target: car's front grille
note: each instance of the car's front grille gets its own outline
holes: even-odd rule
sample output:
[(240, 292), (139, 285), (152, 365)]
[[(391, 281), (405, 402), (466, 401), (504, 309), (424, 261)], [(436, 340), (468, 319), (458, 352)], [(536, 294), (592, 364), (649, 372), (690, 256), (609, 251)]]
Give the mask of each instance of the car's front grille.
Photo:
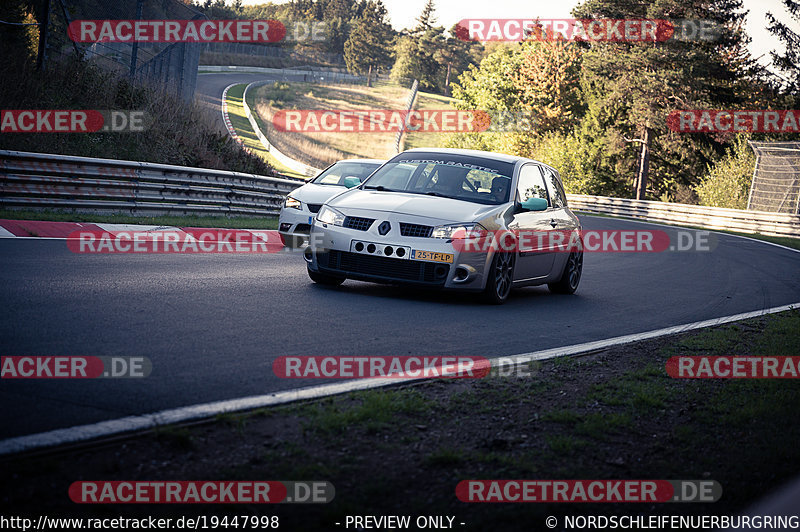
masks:
[(333, 250), (328, 251), (330, 252), (317, 254), (320, 267), (352, 274), (360, 274), (379, 277), (389, 280), (409, 281), (430, 284), (443, 284), (449, 274), (450, 266), (445, 264), (391, 258)]
[(430, 237), (433, 230), (433, 227), (425, 225), (406, 223), (400, 222), (400, 232), (402, 236), (411, 237), (419, 237), (426, 238)]
[(295, 232), (298, 233), (309, 234), (310, 232), (310, 225), (308, 224), (297, 224), (295, 228)]
[(315, 213), (319, 212), (322, 206), (322, 204), (312, 204), (308, 203), (307, 206), (310, 212)]
[(361, 231), (367, 231), (375, 220), (373, 219), (357, 217), (347, 216), (345, 218), (343, 226), (347, 228), (353, 229)]

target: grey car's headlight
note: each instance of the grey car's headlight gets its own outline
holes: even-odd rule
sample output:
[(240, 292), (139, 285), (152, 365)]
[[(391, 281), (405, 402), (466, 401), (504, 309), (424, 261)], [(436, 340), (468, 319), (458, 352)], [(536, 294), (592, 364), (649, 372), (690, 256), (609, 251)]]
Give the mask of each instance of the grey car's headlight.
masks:
[(338, 226), (342, 226), (345, 219), (345, 215), (335, 209), (331, 208), (327, 206), (323, 206), (318, 213), (316, 218), (319, 222)]
[(477, 223), (462, 223), (460, 224), (451, 224), (438, 226), (434, 228), (431, 234), (431, 238), (441, 238), (445, 239), (460, 238), (466, 238), (470, 235), (476, 232), (484, 232), (487, 230)]
[(302, 203), (298, 200), (294, 198), (291, 196), (287, 196), (284, 205), (287, 208), (294, 208), (300, 210), (302, 209)]

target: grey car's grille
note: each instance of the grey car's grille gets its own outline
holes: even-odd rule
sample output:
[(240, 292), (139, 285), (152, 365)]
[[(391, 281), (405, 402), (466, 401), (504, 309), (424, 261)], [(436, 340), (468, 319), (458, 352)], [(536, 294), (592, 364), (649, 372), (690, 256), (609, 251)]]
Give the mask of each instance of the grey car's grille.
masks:
[(361, 231), (367, 231), (375, 220), (373, 219), (347, 216), (345, 218), (343, 226), (347, 228), (353, 229)]
[(430, 237), (433, 230), (433, 227), (430, 226), (400, 222), (400, 232), (402, 236), (411, 237), (419, 237), (426, 238)]
[(319, 212), (322, 206), (322, 204), (312, 204), (308, 203), (307, 206), (310, 212), (315, 213)]
[(407, 281), (426, 284), (443, 285), (449, 273), (450, 265), (435, 263), (391, 258), (333, 250), (326, 253), (319, 253), (318, 258), (320, 267), (349, 274), (368, 276), (388, 280)]

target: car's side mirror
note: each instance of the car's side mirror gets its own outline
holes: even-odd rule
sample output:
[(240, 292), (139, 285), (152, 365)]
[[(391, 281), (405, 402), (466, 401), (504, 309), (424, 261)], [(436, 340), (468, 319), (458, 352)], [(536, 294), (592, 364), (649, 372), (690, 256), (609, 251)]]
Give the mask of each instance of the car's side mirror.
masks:
[(537, 198), (533, 197), (528, 199), (521, 204), (522, 210), (529, 211), (542, 211), (548, 209), (548, 201), (543, 198)]
[(355, 176), (348, 176), (346, 177), (345, 177), (343, 182), (346, 187), (348, 188), (352, 188), (357, 186), (361, 184), (361, 179)]

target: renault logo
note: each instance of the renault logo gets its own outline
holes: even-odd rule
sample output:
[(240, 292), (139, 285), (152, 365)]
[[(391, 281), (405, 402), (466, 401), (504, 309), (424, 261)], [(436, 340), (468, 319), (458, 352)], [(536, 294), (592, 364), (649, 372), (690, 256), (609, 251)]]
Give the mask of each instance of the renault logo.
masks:
[(390, 223), (388, 221), (384, 221), (379, 225), (378, 230), (379, 234), (383, 236), (387, 234), (390, 231), (391, 227)]

